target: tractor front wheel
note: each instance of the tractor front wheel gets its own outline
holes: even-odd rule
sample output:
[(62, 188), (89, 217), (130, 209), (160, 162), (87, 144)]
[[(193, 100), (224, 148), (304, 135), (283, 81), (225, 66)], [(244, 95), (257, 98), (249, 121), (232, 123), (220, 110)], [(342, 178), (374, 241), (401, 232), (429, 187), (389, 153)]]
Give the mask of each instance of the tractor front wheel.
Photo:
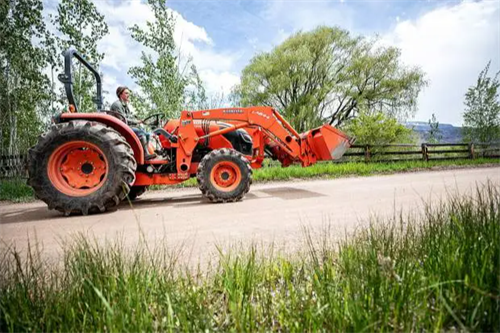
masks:
[(199, 165), (197, 173), (197, 179), (202, 195), (212, 202), (231, 202), (240, 201), (249, 190), (252, 180), (252, 170), (248, 161), (244, 156), (235, 150), (224, 148), (223, 149), (215, 150), (205, 155)]
[(36, 146), (29, 150), (29, 184), (34, 190), (37, 197), (47, 203), (49, 209), (55, 209), (67, 215), (74, 213), (86, 215), (90, 212), (102, 212), (119, 204), (126, 196), (135, 180), (135, 172), (137, 165), (131, 148), (122, 135), (101, 123), (81, 120), (77, 120), (54, 125), (49, 132), (41, 136)]

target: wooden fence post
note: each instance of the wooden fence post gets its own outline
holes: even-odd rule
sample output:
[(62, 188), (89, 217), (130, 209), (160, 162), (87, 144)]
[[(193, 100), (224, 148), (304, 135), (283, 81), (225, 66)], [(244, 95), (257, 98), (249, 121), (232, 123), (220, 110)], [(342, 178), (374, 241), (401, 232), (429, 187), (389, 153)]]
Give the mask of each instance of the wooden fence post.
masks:
[(422, 158), (424, 161), (428, 161), (429, 160), (428, 155), (428, 149), (426, 143), (422, 143), (421, 145), (422, 153)]
[(370, 160), (370, 147), (369, 145), (365, 145), (365, 162), (369, 162)]
[(474, 149), (474, 143), (472, 142), (471, 141), (468, 145), (469, 157), (470, 159), (474, 159), (475, 158)]

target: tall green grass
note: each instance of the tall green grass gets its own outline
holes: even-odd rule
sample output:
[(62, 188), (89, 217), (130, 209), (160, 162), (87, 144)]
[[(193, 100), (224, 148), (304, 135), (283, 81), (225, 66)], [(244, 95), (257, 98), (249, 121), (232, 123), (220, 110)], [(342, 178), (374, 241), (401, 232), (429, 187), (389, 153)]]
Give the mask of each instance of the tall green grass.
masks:
[(322, 331), (372, 332), (377, 331), (476, 331), (487, 332), (500, 331), (500, 190), (490, 185), (469, 196), (456, 196), (445, 202), (429, 206), (421, 217), (400, 216), (389, 221), (374, 223), (355, 237), (336, 243), (328, 231), (305, 230), (306, 250), (295, 255), (263, 252), (256, 246), (250, 246), (247, 251), (230, 251), (206, 269), (185, 269), (178, 261), (180, 253), (167, 250), (165, 246), (151, 247), (145, 242), (132, 249), (126, 249), (121, 242), (100, 244), (82, 236), (65, 247), (63, 263), (56, 269), (43, 261), (34, 247), (25, 255), (12, 248), (3, 252), (0, 262), (0, 332), (49, 331), (82, 332), (196, 331), (287, 331), (291, 332)]

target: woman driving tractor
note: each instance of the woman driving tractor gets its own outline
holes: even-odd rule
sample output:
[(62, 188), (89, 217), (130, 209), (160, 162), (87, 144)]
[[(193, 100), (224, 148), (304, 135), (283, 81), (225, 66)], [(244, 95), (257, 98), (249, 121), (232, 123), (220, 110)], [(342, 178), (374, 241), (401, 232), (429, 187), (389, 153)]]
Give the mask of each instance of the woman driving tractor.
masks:
[(150, 134), (143, 130), (137, 127), (134, 127), (134, 125), (138, 125), (142, 123), (142, 121), (136, 118), (129, 108), (129, 103), (130, 91), (127, 87), (123, 86), (119, 86), (116, 91), (116, 93), (118, 100), (114, 102), (111, 106), (111, 111), (117, 112), (121, 115), (126, 119), (128, 124), (136, 134), (139, 138), (141, 143), (144, 148), (145, 155), (145, 159), (148, 160), (154, 159), (157, 155), (155, 153), (149, 154), (148, 149), (147, 150), (150, 137)]

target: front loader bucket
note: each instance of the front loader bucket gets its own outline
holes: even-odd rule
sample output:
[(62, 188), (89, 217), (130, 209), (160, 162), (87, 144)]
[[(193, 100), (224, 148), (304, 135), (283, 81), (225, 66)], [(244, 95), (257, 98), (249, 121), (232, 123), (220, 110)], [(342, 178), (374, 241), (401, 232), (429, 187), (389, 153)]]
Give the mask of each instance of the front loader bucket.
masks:
[(308, 137), (309, 144), (316, 156), (317, 160), (333, 160), (340, 159), (354, 141), (354, 139), (349, 137), (341, 131), (329, 125), (324, 125), (311, 131), (311, 136)]

